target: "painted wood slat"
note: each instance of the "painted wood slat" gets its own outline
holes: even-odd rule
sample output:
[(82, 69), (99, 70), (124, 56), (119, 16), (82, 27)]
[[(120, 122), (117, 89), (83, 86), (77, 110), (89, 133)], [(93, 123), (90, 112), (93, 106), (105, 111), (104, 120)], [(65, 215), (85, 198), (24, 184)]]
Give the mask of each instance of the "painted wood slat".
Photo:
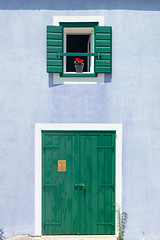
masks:
[(72, 136), (66, 136), (66, 146), (65, 144), (66, 149), (65, 153), (66, 161), (66, 177), (65, 181), (67, 192), (66, 190), (65, 196), (64, 196), (66, 200), (65, 209), (65, 215), (64, 219), (65, 223), (65, 228), (64, 233), (67, 234), (72, 234), (72, 198), (71, 200), (73, 186), (72, 181)]
[(62, 28), (63, 27), (59, 26), (48, 25), (47, 28), (47, 32), (54, 33), (52, 32), (57, 33), (61, 33), (62, 32)]
[(47, 39), (52, 40), (61, 40), (62, 38), (62, 33), (55, 33), (51, 32), (53, 33), (50, 32), (48, 33), (47, 34)]
[(97, 136), (92, 136), (92, 209), (94, 209), (94, 211), (92, 211), (92, 234), (98, 234), (97, 217), (98, 209), (97, 205), (98, 193), (98, 185), (97, 187), (98, 179), (98, 165), (97, 150), (96, 145), (97, 147)]
[[(57, 188), (55, 176), (56, 176), (52, 170), (56, 168), (51, 165), (55, 162), (53, 161), (54, 155), (54, 151), (57, 155), (57, 148), (51, 148), (47, 146), (53, 146), (53, 137), (47, 135), (42, 138), (42, 140), (45, 147), (46, 147), (44, 152), (45, 154), (45, 156), (43, 156), (43, 168), (46, 169), (43, 174), (44, 178), (43, 180), (43, 184), (47, 186), (53, 185), (56, 187), (50, 188), (52, 187), (48, 187), (44, 189), (43, 188), (42, 195), (44, 197), (42, 197), (44, 204), (42, 215), (43, 223), (42, 230), (43, 228), (43, 233), (47, 233), (51, 234), (53, 230), (53, 228), (56, 228), (55, 224), (53, 224), (54, 223), (57, 223), (56, 212), (55, 210), (54, 215), (52, 211), (52, 206), (56, 205), (57, 199)], [(52, 224), (47, 224), (51, 222)], [(53, 198), (54, 195), (54, 200)]]
[[(80, 136), (79, 139), (79, 163), (80, 161), (79, 170), (79, 183), (84, 184), (86, 185), (85, 174), (85, 167), (84, 167), (86, 164), (85, 147), (85, 136)], [(80, 203), (79, 212), (79, 216), (80, 230), (80, 234), (84, 234), (85, 232), (86, 225), (85, 218), (86, 207), (85, 202), (84, 192), (81, 189), (80, 191), (80, 198), (79, 205)]]
[(112, 68), (108, 67), (104, 66), (106, 67), (96, 67), (96, 71), (100, 73), (111, 73), (111, 69)]
[(62, 71), (62, 65), (60, 66), (55, 65), (57, 66), (47, 66), (47, 72), (50, 73), (61, 73)]
[(103, 46), (100, 47), (96, 46), (96, 52), (101, 53), (110, 53), (111, 51), (111, 47), (101, 47)]
[[(45, 191), (45, 203), (46, 201), (45, 208), (45, 212), (44, 223), (44, 227), (47, 232), (50, 232), (50, 229), (48, 225), (45, 225), (46, 222), (52, 222), (52, 210), (51, 212), (52, 204), (52, 197), (53, 189), (49, 188), (46, 188)], [(53, 181), (52, 176), (52, 172), (50, 167), (52, 163), (52, 149), (50, 148), (48, 148), (44, 151), (46, 152), (45, 165), (46, 172), (45, 177), (45, 181), (44, 179), (45, 184), (51, 184)], [(52, 140), (52, 137), (48, 136), (46, 136), (45, 141), (46, 141), (46, 145), (49, 145)], [(44, 188), (43, 191), (44, 193)]]
[(110, 62), (112, 61), (108, 60), (96, 60), (96, 66), (103, 66), (101, 67), (106, 66), (110, 67)]
[(91, 149), (91, 136), (80, 136), (80, 142), (79, 140), (80, 150), (80, 183), (85, 185), (86, 186), (86, 190), (81, 189), (80, 192), (80, 234), (92, 234), (92, 177), (91, 179), (92, 174), (91, 169), (92, 171)]
[(60, 62), (56, 60), (47, 60), (47, 65), (52, 66), (61, 66), (61, 62)]
[[(53, 188), (52, 197), (51, 209), (52, 213), (52, 222), (58, 223), (57, 222), (61, 223), (61, 218), (60, 220), (58, 210), (59, 204), (58, 206), (59, 200), (59, 190), (58, 177), (58, 173), (57, 168), (58, 170), (58, 164), (57, 160), (59, 152), (59, 149), (62, 149), (60, 148), (52, 148), (52, 165), (50, 166), (52, 173), (53, 183), (57, 185), (57, 187), (55, 188)], [(55, 135), (53, 136), (52, 137), (52, 146), (59, 146), (59, 137)], [(59, 225), (50, 225), (50, 233), (51, 235), (54, 231), (57, 235), (58, 233), (58, 231)], [(53, 210), (54, 208), (54, 212)]]
[(111, 33), (112, 29), (110, 26), (95, 26), (95, 32), (98, 33)]
[(85, 230), (84, 234), (88, 234), (92, 233), (92, 200), (94, 196), (92, 194), (92, 183), (94, 186), (95, 182), (96, 181), (92, 182), (92, 178), (91, 176), (95, 173), (91, 171), (92, 169), (92, 143), (91, 136), (85, 136), (85, 166), (84, 164), (85, 172), (85, 176), (86, 188), (87, 188), (86, 192), (82, 190), (82, 193), (85, 199), (85, 214), (84, 216), (85, 220), (84, 222), (85, 226)]
[(72, 195), (71, 193), (72, 199), (72, 234), (78, 234), (79, 232), (79, 223), (80, 225), (79, 218), (79, 212), (80, 208), (79, 203), (80, 205), (79, 198), (79, 189), (75, 190), (75, 184), (78, 184), (79, 182), (79, 136), (75, 135), (73, 135), (72, 138)]
[(96, 47), (110, 47), (111, 45), (111, 41), (109, 40), (105, 40), (99, 39), (101, 40), (96, 40)]
[[(67, 206), (65, 198), (66, 193), (68, 192), (69, 186), (66, 185), (67, 175), (67, 173), (65, 172), (58, 172), (58, 179), (59, 190), (58, 195), (59, 193), (58, 204), (58, 216), (60, 220), (61, 224), (62, 225), (58, 226), (58, 234), (63, 234), (65, 233), (66, 215), (66, 210)], [(66, 136), (59, 136), (59, 144), (61, 147), (58, 151), (58, 156), (57, 161), (60, 160), (66, 160)], [(67, 167), (66, 170), (67, 172)], [(56, 170), (58, 171), (58, 169)]]
[(108, 223), (106, 226), (105, 227), (105, 233), (113, 234), (113, 230), (114, 230), (112, 225), (110, 224), (109, 223), (112, 223), (112, 204), (113, 206), (112, 198), (112, 194), (113, 188), (111, 187), (107, 187), (107, 184), (110, 185), (112, 184), (112, 170), (111, 172), (112, 166), (112, 152), (113, 152), (112, 148), (109, 148), (109, 146), (112, 146), (112, 135), (108, 135), (104, 137), (105, 145), (106, 146), (105, 151), (105, 174), (104, 191), (105, 204), (104, 209), (104, 222)]
[[(58, 46), (48, 46), (47, 49), (47, 53), (58, 53), (62, 52), (62, 47)], [(57, 60), (58, 62), (58, 59)]]
[(96, 34), (95, 37), (96, 40), (111, 40), (111, 34), (109, 33), (110, 34), (106, 34), (100, 33), (102, 34), (98, 33), (100, 34)]
[(62, 40), (59, 40), (55, 39), (57, 40), (49, 39), (47, 41), (47, 46), (61, 46), (62, 48)]
[(58, 59), (57, 54), (58, 53), (47, 53), (47, 61), (50, 60), (55, 60), (53, 59), (57, 60)]
[[(105, 180), (104, 171), (105, 164), (104, 159), (104, 149), (97, 149), (97, 153), (98, 169), (98, 189), (97, 195), (98, 193), (98, 199), (97, 210), (98, 214), (97, 219), (97, 223), (104, 222), (104, 203), (105, 205), (104, 198), (104, 189), (99, 186), (104, 183)], [(104, 145), (104, 136), (98, 136), (98, 141), (97, 139), (98, 146), (100, 146)], [(104, 234), (104, 226), (102, 225), (97, 225), (98, 229), (98, 234)]]
[(100, 56), (101, 60), (111, 60), (111, 53), (101, 53), (101, 58)]

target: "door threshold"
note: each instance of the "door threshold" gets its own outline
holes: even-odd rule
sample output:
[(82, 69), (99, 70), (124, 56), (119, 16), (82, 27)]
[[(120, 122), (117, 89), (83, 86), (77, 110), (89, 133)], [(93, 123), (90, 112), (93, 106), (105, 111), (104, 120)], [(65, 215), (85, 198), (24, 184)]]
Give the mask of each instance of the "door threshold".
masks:
[(41, 240), (58, 240), (56, 239), (63, 240), (65, 239), (69, 240), (71, 239), (72, 240), (73, 238), (79, 240), (77, 239), (81, 240), (85, 239), (86, 240), (94, 239), (97, 240), (95, 239), (103, 240), (107, 239), (108, 240), (116, 240), (116, 238), (117, 240), (116, 235), (43, 235), (45, 236), (41, 236)]

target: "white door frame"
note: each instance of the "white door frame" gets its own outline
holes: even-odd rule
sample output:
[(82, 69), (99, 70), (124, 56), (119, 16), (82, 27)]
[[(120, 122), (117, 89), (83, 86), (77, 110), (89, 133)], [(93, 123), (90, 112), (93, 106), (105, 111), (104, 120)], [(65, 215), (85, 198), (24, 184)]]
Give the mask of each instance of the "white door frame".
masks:
[[(103, 131), (116, 131), (116, 185), (116, 197), (115, 195), (116, 201), (115, 201), (122, 209), (122, 124), (118, 123), (119, 124), (88, 124), (90, 123), (84, 124), (53, 124), (47, 123), (41, 124), (37, 123), (39, 124), (35, 124), (35, 235), (37, 236), (41, 236), (42, 234), (42, 230), (41, 226), (42, 218), (42, 177), (41, 172), (42, 174), (42, 167), (41, 169), (42, 163), (42, 134), (41, 134), (43, 130), (60, 130), (64, 131), (75, 130), (79, 131), (83, 130), (90, 131), (90, 130), (94, 131), (98, 130)], [(117, 234), (117, 226), (116, 228), (116, 236)]]

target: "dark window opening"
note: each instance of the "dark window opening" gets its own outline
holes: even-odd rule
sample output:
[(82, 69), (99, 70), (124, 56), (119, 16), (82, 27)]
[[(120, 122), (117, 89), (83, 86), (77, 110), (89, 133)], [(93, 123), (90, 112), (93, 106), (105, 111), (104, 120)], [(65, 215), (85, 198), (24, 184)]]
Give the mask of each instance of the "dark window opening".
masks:
[[(85, 53), (90, 52), (90, 42), (89, 44), (90, 35), (67, 35), (67, 53), (72, 52), (77, 52)], [(66, 72), (75, 72), (74, 61), (76, 57), (77, 57), (84, 60), (84, 67), (83, 72), (89, 72), (88, 61), (90, 61), (89, 57), (81, 56), (67, 56), (66, 59)]]

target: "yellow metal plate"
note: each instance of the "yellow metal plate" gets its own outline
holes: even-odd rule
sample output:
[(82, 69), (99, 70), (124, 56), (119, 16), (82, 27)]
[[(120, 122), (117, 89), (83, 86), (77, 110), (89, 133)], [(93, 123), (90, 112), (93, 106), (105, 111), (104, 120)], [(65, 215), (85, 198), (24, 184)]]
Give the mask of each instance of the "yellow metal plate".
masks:
[(66, 172), (66, 160), (58, 160), (58, 172)]

